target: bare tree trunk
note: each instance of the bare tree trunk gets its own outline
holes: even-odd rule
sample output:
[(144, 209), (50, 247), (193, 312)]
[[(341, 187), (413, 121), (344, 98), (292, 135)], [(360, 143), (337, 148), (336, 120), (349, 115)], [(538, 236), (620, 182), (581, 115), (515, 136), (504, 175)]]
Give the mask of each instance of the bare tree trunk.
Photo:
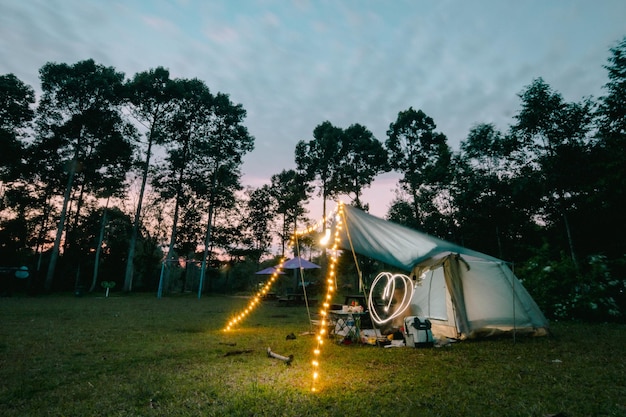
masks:
[(499, 227), (500, 226), (496, 225), (495, 230), (497, 243), (499, 254), (498, 256), (502, 259), (503, 258), (503, 254), (502, 245), (500, 234)]
[(575, 253), (573, 239), (569, 222), (569, 221), (566, 213), (564, 209), (562, 215), (563, 218), (566, 231), (567, 235), (568, 243), (570, 251), (571, 258), (573, 262), (576, 269), (577, 271), (579, 267), (576, 255)]
[(36, 252), (38, 255), (37, 265), (36, 269), (38, 278), (41, 270), (41, 267), (43, 255), (43, 243), (51, 211), (49, 203), (51, 199), (49, 193), (45, 198), (44, 210), (37, 239)]
[(109, 199), (108, 199), (102, 215), (100, 232), (97, 244), (96, 249), (93, 274), (92, 283), (90, 287), (89, 292), (93, 292), (96, 286), (98, 277), (100, 256), (102, 247), (107, 219), (108, 207)]
[[(142, 203), (144, 196), (147, 180), (151, 155), (152, 139), (150, 138), (148, 142), (148, 148), (146, 154), (146, 158), (143, 169), (142, 176), (142, 181), (140, 189), (139, 197), (129, 244), (129, 248), (126, 266), (123, 291), (128, 292), (132, 291), (134, 268), (135, 249), (138, 236), (138, 231), (141, 218)], [(152, 138), (152, 131), (150, 135)]]
[(67, 213), (68, 203), (69, 201), (76, 169), (77, 160), (74, 159), (71, 164), (64, 196), (63, 204), (57, 228), (55, 239), (47, 272), (45, 283), (45, 289), (49, 291), (52, 287), (57, 260), (58, 262), (59, 250)]
[(211, 241), (212, 226), (214, 214), (215, 194), (215, 187), (216, 189), (218, 171), (219, 167), (216, 167), (213, 174), (209, 206), (208, 218), (207, 225), (207, 229), (205, 237), (205, 243), (201, 268), (200, 277), (199, 287), (198, 292), (198, 297), (200, 299), (203, 288), (205, 277), (205, 273), (207, 265), (208, 253)]

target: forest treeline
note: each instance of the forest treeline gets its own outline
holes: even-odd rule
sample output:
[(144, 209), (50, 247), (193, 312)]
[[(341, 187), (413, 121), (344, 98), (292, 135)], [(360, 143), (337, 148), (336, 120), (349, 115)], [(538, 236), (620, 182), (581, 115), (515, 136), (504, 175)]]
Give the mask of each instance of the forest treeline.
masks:
[[(455, 152), (426, 112), (410, 108), (399, 112), (381, 141), (362, 123), (340, 128), (325, 120), (315, 128), (310, 139), (298, 142), (294, 151), (295, 168), (273, 174), (270, 183), (254, 189), (241, 184), (243, 157), (254, 149), (254, 139), (245, 125), (246, 110), (224, 93), (213, 93), (202, 80), (171, 78), (168, 70), (160, 66), (128, 77), (115, 69), (87, 60), (72, 64), (47, 62), (39, 71), (41, 96), (12, 74), (0, 75), (0, 268), (26, 265), (30, 268), (29, 291), (93, 291), (103, 284), (125, 291), (155, 290), (159, 283), (169, 291), (248, 291), (257, 283), (254, 274), (268, 257), (276, 256), (276, 241), (283, 253), (292, 232), (308, 224), (306, 201), (320, 195), (326, 217), (326, 202), (340, 197), (367, 211), (361, 192), (381, 173), (393, 171), (400, 175), (395, 197), (386, 218), (509, 262), (548, 317), (623, 321), (626, 310), (626, 223), (623, 218), (626, 183), (626, 37), (610, 50), (605, 66), (609, 81), (603, 87), (604, 96), (569, 103), (540, 77), (533, 80), (519, 93), (520, 107), (505, 132), (488, 123), (476, 123)], [(361, 260), (367, 276), (384, 267), (372, 261)], [(315, 253), (315, 239), (299, 242)], [(350, 273), (351, 255), (342, 265), (347, 277)]]

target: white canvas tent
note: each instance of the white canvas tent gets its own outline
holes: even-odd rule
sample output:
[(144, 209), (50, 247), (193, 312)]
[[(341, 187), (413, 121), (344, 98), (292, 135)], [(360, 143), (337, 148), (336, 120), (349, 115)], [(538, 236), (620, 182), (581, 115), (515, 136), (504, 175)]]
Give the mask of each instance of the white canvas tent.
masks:
[(414, 315), (428, 318), (432, 324), (433, 336), (462, 339), (481, 337), (505, 332), (530, 333), (536, 335), (548, 334), (548, 322), (530, 295), (504, 261), (445, 241), (397, 224), (375, 217), (353, 207), (345, 205), (343, 209), (345, 225), (340, 232), (341, 247), (382, 262), (402, 270), (414, 279), (415, 291), (406, 315)]

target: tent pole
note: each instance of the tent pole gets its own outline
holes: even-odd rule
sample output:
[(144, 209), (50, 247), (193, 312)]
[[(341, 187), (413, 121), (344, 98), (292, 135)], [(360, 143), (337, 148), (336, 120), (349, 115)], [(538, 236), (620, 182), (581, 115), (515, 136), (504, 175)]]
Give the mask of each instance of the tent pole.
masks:
[[(513, 339), (514, 345), (516, 342), (516, 315), (515, 302), (516, 298), (515, 287), (515, 280), (511, 279), (512, 290), (513, 300)], [(514, 271), (514, 262), (510, 265), (512, 266), (512, 271), (514, 277)]]
[(160, 276), (157, 294), (157, 298), (159, 299), (162, 297), (163, 281), (164, 273), (165, 261), (166, 263), (165, 259), (162, 263), (161, 273)]
[(200, 275), (198, 292), (197, 294), (197, 298), (200, 299), (201, 297), (203, 287), (206, 261), (204, 259), (201, 264), (201, 270)]

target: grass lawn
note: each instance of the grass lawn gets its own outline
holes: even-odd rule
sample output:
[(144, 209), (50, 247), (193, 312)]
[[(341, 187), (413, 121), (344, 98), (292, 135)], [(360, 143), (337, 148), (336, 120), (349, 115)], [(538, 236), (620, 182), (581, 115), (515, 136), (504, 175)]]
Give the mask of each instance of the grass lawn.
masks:
[[(488, 340), (456, 343), (442, 348), (421, 349), (325, 344), (321, 358), (321, 378), (317, 393), (310, 393), (313, 337), (301, 333), (311, 330), (304, 307), (281, 307), (267, 301), (236, 331), (225, 333), (221, 331), (229, 316), (247, 303), (245, 298), (208, 296), (199, 300), (192, 294), (162, 298), (143, 294), (124, 295), (114, 294), (110, 297), (55, 295), (31, 298), (25, 297), (0, 298), (0, 416), (406, 416), (553, 416), (626, 416), (626, 326), (553, 323), (551, 337)], [(266, 356), (268, 346), (276, 353), (295, 356), (291, 366)], [(285, 339), (290, 332), (297, 336), (295, 340)]]

